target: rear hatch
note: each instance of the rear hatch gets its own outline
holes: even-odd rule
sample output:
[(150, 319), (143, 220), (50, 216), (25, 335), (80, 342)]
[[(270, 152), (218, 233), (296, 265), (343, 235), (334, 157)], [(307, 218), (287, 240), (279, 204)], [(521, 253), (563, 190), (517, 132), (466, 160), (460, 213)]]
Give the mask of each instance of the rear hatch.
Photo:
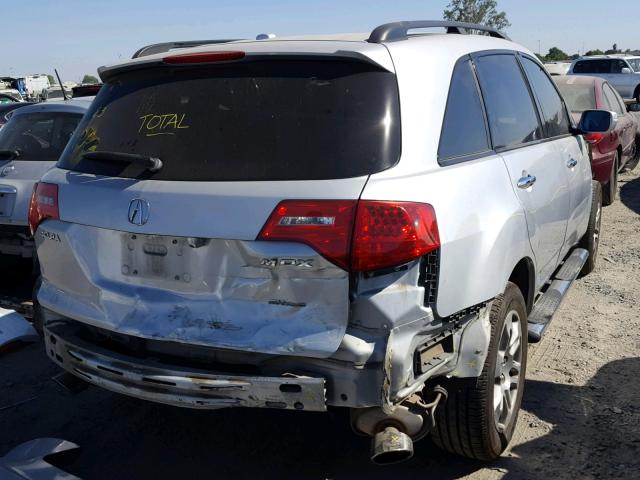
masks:
[[(342, 262), (325, 258), (309, 245), (285, 241), (256, 240), (274, 210), (282, 200), (358, 200), (369, 175), (390, 168), (398, 161), (400, 152), (399, 104), (395, 75), (376, 64), (359, 59), (324, 56), (237, 56), (235, 60), (218, 62), (211, 56), (203, 63), (183, 63), (172, 59), (109, 77), (55, 169), (43, 181), (58, 184), (59, 220), (45, 220), (37, 238), (44, 282), (38, 298), (43, 305), (58, 313), (107, 329), (134, 336), (249, 351), (328, 358), (337, 349), (346, 330), (349, 312), (349, 275)], [(340, 227), (349, 236), (351, 227), (311, 213), (309, 218), (328, 228)], [(104, 152), (101, 158), (85, 156), (88, 152)], [(294, 224), (300, 217), (286, 217)]]

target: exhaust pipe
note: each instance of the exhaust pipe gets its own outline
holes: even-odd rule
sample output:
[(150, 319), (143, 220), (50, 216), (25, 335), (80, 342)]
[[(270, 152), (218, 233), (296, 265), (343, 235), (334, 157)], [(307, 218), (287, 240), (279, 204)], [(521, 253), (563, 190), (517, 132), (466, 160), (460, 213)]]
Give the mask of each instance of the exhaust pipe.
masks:
[(407, 434), (400, 432), (395, 426), (388, 426), (380, 431), (373, 437), (372, 444), (372, 453), (371, 460), (378, 465), (384, 465), (396, 463), (410, 459), (413, 455), (413, 441)]

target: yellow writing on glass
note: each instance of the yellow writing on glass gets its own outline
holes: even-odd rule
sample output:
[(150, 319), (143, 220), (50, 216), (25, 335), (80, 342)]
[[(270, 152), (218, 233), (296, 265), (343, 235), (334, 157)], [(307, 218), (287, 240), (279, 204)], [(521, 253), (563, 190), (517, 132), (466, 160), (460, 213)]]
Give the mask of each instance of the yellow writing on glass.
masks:
[(149, 114), (139, 117), (140, 122), (139, 132), (148, 137), (162, 135), (175, 135), (175, 131), (179, 129), (187, 129), (191, 127), (184, 124), (186, 114), (167, 113), (169, 114)]

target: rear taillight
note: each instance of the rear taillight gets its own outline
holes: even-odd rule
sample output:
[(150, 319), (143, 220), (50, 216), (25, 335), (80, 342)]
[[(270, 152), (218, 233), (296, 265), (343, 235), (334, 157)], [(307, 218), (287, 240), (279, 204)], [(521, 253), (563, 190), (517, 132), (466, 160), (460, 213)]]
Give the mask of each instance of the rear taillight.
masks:
[(592, 133), (588, 134), (585, 134), (584, 137), (587, 142), (592, 145), (595, 145), (599, 143), (605, 138), (605, 134), (601, 133)]
[(360, 201), (358, 207), (352, 245), (351, 260), (351, 271), (368, 271), (381, 269), (403, 264), (427, 254), (440, 246), (439, 232), (433, 207), (427, 204), (402, 202)]
[(344, 269), (349, 271), (349, 247), (357, 201), (345, 200), (286, 200), (279, 203), (258, 236), (258, 240), (285, 241), (304, 243), (310, 246), (327, 259)]
[(169, 64), (191, 64), (208, 63), (224, 61), (230, 61), (243, 59), (245, 56), (245, 52), (241, 51), (221, 51), (217, 52), (202, 52), (170, 55), (163, 58), (163, 62)]
[(36, 183), (33, 190), (29, 207), (28, 218), (29, 226), (32, 234), (34, 234), (40, 223), (46, 218), (59, 219), (58, 192), (58, 186), (54, 184), (42, 183)]
[(299, 242), (309, 245), (330, 261), (348, 271), (356, 272), (377, 270), (401, 265), (437, 249), (440, 245), (438, 229), (433, 208), (427, 204), (406, 202), (330, 200), (285, 200), (278, 205), (258, 236), (258, 240)]

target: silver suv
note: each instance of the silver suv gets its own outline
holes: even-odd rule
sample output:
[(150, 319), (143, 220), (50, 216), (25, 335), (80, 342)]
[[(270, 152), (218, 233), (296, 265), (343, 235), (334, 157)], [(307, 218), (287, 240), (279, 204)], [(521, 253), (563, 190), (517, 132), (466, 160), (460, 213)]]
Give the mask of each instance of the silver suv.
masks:
[[(42, 285), (38, 294), (48, 356), (61, 367), (95, 385), (143, 399), (189, 408), (260, 407), (313, 411), (349, 407), (355, 431), (373, 436), (372, 458), (380, 464), (411, 457), (412, 442), (429, 434), (444, 449), (477, 459), (494, 459), (505, 449), (513, 433), (523, 391), (527, 359), (527, 335), (538, 341), (577, 274), (593, 269), (599, 236), (601, 197), (599, 184), (592, 184), (588, 148), (581, 133), (609, 131), (615, 122), (610, 112), (588, 111), (576, 128), (559, 93), (534, 55), (496, 31), (477, 25), (425, 21), (384, 24), (370, 34), (330, 38), (269, 39), (218, 44), (152, 46), (156, 53), (99, 70), (104, 86), (54, 170), (47, 173), (37, 188), (31, 221), (42, 266)], [(447, 33), (411, 33), (414, 29), (445, 28)], [(465, 34), (470, 29), (489, 35)]]
[(31, 258), (34, 252), (34, 244), (28, 226), (28, 208), (34, 185), (46, 171), (54, 166), (82, 117), (89, 107), (90, 101), (69, 101), (65, 103), (29, 105), (10, 112), (11, 118), (0, 131), (0, 255), (10, 255), (14, 258), (20, 257)]
[(600, 77), (608, 81), (618, 92), (624, 99), (634, 99), (640, 104), (640, 56), (617, 56), (604, 56), (582, 57), (572, 62), (568, 75), (584, 75)]

